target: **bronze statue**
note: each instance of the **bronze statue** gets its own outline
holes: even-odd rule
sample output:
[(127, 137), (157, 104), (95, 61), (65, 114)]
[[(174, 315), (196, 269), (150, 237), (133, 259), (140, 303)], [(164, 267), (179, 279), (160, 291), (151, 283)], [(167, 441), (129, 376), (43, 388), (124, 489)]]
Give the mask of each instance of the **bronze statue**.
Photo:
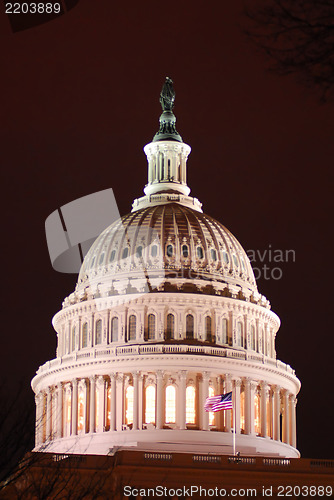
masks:
[(174, 105), (175, 97), (175, 92), (173, 86), (173, 82), (170, 77), (166, 77), (166, 79), (161, 91), (160, 96), (160, 102), (163, 111), (172, 111)]

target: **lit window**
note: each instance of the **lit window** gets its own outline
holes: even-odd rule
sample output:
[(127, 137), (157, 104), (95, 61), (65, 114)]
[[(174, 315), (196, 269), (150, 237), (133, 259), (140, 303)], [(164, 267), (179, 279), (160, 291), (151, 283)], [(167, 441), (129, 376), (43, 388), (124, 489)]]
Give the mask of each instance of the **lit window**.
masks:
[(236, 345), (238, 346), (242, 346), (243, 348), (243, 326), (241, 322), (238, 322), (237, 325), (237, 334)]
[(103, 252), (100, 257), (99, 261), (99, 265), (103, 265), (102, 264), (104, 260), (105, 253)]
[(71, 393), (68, 389), (68, 391), (66, 391), (65, 405), (65, 413), (66, 423), (66, 427), (65, 431), (67, 436), (71, 435), (70, 434), (71, 428)]
[(256, 338), (255, 329), (253, 325), (251, 327), (251, 348), (252, 350), (256, 350)]
[(106, 426), (109, 430), (110, 429), (111, 417), (111, 387), (109, 383), (107, 390), (107, 398), (106, 405), (107, 403), (106, 420)]
[(173, 246), (171, 245), (167, 245), (167, 247), (166, 252), (168, 257), (172, 257), (173, 255)]
[(236, 267), (238, 268), (239, 267), (239, 263), (236, 256), (234, 254), (233, 256), (233, 261)]
[(176, 419), (176, 390), (174, 386), (170, 385), (166, 387), (165, 401), (166, 399), (165, 414), (165, 422), (168, 423), (175, 423)]
[(267, 398), (266, 401), (266, 410), (267, 428), (267, 432), (268, 436), (272, 438), (273, 436), (272, 430), (271, 411), (271, 407), (270, 398)]
[(151, 385), (146, 387), (145, 396), (146, 396), (145, 413), (145, 423), (155, 423), (155, 387)]
[(94, 257), (91, 263), (91, 268), (95, 267), (94, 266), (96, 257), (94, 255)]
[(205, 321), (205, 322), (206, 340), (210, 342), (212, 341), (212, 321), (210, 316), (206, 316)]
[(101, 344), (102, 340), (102, 321), (100, 318), (97, 322), (96, 320), (95, 329), (95, 344)]
[(128, 249), (127, 247), (123, 249), (122, 258), (123, 259), (127, 258), (128, 256)]
[(128, 425), (133, 423), (133, 406), (134, 394), (134, 390), (133, 386), (128, 386), (126, 390), (126, 424)]
[(75, 325), (72, 329), (72, 351), (76, 350), (75, 349), (76, 343), (76, 330)]
[(197, 255), (198, 259), (203, 259), (204, 256), (203, 249), (202, 247), (197, 247)]
[(246, 270), (245, 263), (243, 258), (242, 256), (240, 260), (241, 260), (242, 267), (245, 272)]
[(113, 317), (111, 323), (111, 341), (114, 342), (118, 341), (118, 319), (117, 317)]
[(187, 258), (189, 254), (188, 246), (187, 245), (183, 245), (182, 248), (182, 254), (184, 258)]
[(243, 389), (240, 394), (240, 428), (242, 432), (245, 432), (245, 393)]
[(193, 339), (194, 337), (194, 319), (193, 315), (189, 314), (186, 317), (186, 338), (189, 339)]
[[(214, 425), (215, 421), (215, 413), (213, 412), (209, 412), (209, 425)], [(209, 397), (211, 397), (215, 396), (214, 388), (211, 386), (209, 386)]]
[(211, 259), (214, 261), (218, 260), (217, 259), (217, 254), (215, 249), (211, 249)]
[(158, 248), (157, 245), (153, 245), (151, 249), (151, 255), (152, 257), (156, 257), (157, 255)]
[(82, 328), (82, 346), (83, 348), (87, 347), (88, 341), (88, 326), (87, 322), (85, 322)]
[(137, 257), (140, 258), (142, 257), (142, 246), (138, 246), (136, 252)]
[(226, 318), (223, 318), (222, 321), (222, 343), (225, 344), (229, 342), (227, 342), (228, 328), (228, 322)]
[(186, 389), (186, 423), (193, 424), (195, 424), (196, 413), (195, 410), (195, 388), (192, 386), (188, 386)]
[(111, 255), (110, 253), (110, 257), (109, 259), (111, 263), (115, 258), (116, 254), (116, 250), (112, 250)]
[(78, 432), (82, 432), (84, 429), (84, 422), (85, 418), (84, 411), (84, 396), (85, 396), (83, 388), (80, 388), (78, 392)]
[(175, 319), (173, 314), (168, 314), (167, 317), (167, 323), (166, 338), (167, 340), (175, 338), (174, 337), (174, 329)]
[(129, 340), (135, 340), (136, 338), (136, 316), (132, 315), (129, 318)]
[(257, 393), (256, 392), (254, 402), (255, 406), (254, 411), (255, 409), (254, 415), (254, 419), (255, 433), (258, 435), (260, 435), (261, 431), (260, 416), (260, 395)]
[(229, 262), (229, 257), (227, 252), (225, 251), (223, 251), (223, 259), (226, 264), (230, 263)]
[(149, 314), (148, 317), (148, 339), (154, 339), (155, 337), (155, 315), (153, 314)]

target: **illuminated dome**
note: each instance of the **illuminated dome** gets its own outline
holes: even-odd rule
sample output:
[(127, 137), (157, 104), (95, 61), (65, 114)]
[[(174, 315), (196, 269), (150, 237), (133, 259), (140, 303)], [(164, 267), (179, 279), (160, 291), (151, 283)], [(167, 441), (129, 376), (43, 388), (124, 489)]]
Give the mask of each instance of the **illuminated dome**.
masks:
[[(293, 369), (276, 358), (275, 342), (280, 323), (278, 316), (270, 310), (269, 301), (258, 292), (249, 259), (237, 239), (220, 223), (202, 212), (201, 203), (191, 196), (186, 180), (186, 162), (191, 149), (176, 131), (173, 111), (174, 91), (168, 78), (161, 93), (162, 112), (159, 131), (144, 149), (148, 160), (148, 182), (144, 189), (145, 196), (134, 200), (132, 212), (110, 226), (97, 238), (84, 259), (75, 291), (64, 300), (62, 309), (52, 318), (58, 341), (56, 357), (39, 368), (31, 384), (36, 395), (36, 450), (67, 453), (108, 454), (120, 448), (143, 450), (151, 452), (232, 453), (232, 430), (234, 426), (237, 450), (243, 455), (258, 455), (275, 457), (299, 457), (296, 447), (296, 397), (301, 387)], [(206, 412), (204, 406), (207, 397), (233, 391), (233, 411)]]
[[(86, 256), (79, 275), (77, 289), (79, 293), (88, 286), (99, 286), (100, 293), (103, 288), (103, 283), (112, 280), (115, 291), (122, 293), (122, 286), (128, 286), (130, 280), (132, 291), (141, 291), (142, 271), (144, 265), (151, 277), (156, 275), (164, 278), (159, 287), (187, 284), (188, 280), (202, 292), (210, 283), (216, 293), (237, 289), (247, 297), (258, 293), (252, 269), (248, 257), (238, 241), (223, 225), (211, 217), (175, 202), (167, 204), (147, 207), (131, 213), (109, 227), (98, 237)], [(106, 287), (105, 294), (111, 291)]]

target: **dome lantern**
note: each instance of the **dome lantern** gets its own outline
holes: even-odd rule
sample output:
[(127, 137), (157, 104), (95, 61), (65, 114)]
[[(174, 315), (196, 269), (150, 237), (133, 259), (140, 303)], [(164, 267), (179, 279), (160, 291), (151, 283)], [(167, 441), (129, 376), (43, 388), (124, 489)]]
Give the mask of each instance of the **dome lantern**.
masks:
[(160, 95), (160, 101), (162, 108), (162, 113), (159, 120), (160, 123), (159, 130), (155, 135), (152, 142), (146, 145), (144, 149), (148, 162), (148, 183), (144, 189), (145, 196), (134, 201), (132, 212), (152, 205), (156, 205), (168, 203), (176, 203), (193, 208), (197, 211), (202, 212), (201, 207), (202, 205), (198, 199), (189, 196), (190, 190), (187, 184), (187, 176), (186, 165), (189, 154), (191, 150), (190, 146), (184, 143), (175, 126), (176, 118), (173, 112), (173, 108), (175, 99), (175, 92), (173, 86), (173, 81), (167, 76)]

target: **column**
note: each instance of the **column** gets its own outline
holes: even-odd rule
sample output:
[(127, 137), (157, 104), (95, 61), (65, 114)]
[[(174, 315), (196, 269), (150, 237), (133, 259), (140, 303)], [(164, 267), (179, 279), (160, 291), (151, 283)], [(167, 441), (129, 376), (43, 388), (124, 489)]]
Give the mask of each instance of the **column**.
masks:
[(289, 392), (285, 389), (283, 396), (283, 439), (282, 439), (284, 443), (289, 444), (290, 442), (289, 429), (290, 425), (289, 412)]
[(110, 431), (115, 431), (116, 429), (116, 374), (111, 372), (110, 377), (110, 390), (111, 394), (110, 405)]
[(56, 436), (57, 438), (61, 438), (63, 434), (62, 430), (63, 416), (63, 392), (62, 383), (59, 383), (57, 387), (57, 411)]
[(90, 399), (89, 420), (89, 432), (94, 434), (95, 430), (95, 401), (96, 389), (95, 376), (91, 376), (93, 377), (90, 377)]
[(36, 395), (35, 394), (36, 411), (36, 415), (35, 434), (35, 438), (36, 446), (41, 445), (43, 440), (43, 408), (42, 404), (43, 400), (43, 395), (41, 392)]
[(138, 430), (138, 378), (139, 372), (134, 372), (133, 375), (134, 398), (133, 396), (133, 425), (132, 429), (134, 430)]
[(256, 383), (247, 378), (245, 380), (245, 434), (255, 435), (254, 422), (255, 415), (254, 408), (254, 400), (256, 385)]
[(241, 379), (239, 378), (235, 378), (234, 381), (234, 391), (233, 396), (234, 404), (235, 418), (234, 420), (236, 428), (236, 433), (240, 435), (240, 395)]
[[(225, 428), (224, 426), (225, 432), (231, 432), (231, 410), (224, 410)], [(232, 382), (231, 375), (227, 374), (225, 377), (224, 386), (224, 392), (225, 394), (232, 391)]]
[(186, 429), (186, 382), (187, 372), (184, 370), (182, 370), (179, 375), (179, 428), (182, 429)]
[(295, 396), (291, 394), (290, 397), (290, 430), (291, 428), (290, 435), (290, 443), (295, 449), (296, 447), (296, 403), (297, 401)]
[(123, 398), (124, 400), (123, 391), (123, 377), (124, 377), (122, 373), (117, 374), (116, 385), (116, 428), (117, 432), (122, 430), (123, 418)]
[(143, 429), (143, 376), (139, 371), (138, 380), (138, 425), (139, 429)]
[(46, 441), (49, 441), (51, 438), (51, 432), (52, 426), (51, 428), (52, 418), (52, 393), (50, 387), (48, 387), (46, 393), (47, 396), (46, 401)]
[(96, 388), (99, 394), (98, 401), (98, 420), (96, 423), (97, 432), (102, 432), (104, 431), (105, 413), (105, 381), (103, 377), (104, 376), (98, 376), (96, 383)]
[[(220, 412), (216, 412), (215, 419), (216, 424), (218, 431), (224, 432), (224, 411), (218, 411)], [(217, 395), (222, 394), (223, 392), (223, 379), (221, 376), (217, 376)]]
[(78, 383), (77, 379), (73, 379), (72, 382), (72, 419), (71, 424), (72, 422), (71, 429), (71, 434), (76, 436), (77, 432), (77, 423), (78, 403)]
[(261, 436), (266, 438), (267, 436), (268, 438), (267, 421), (267, 398), (268, 400), (269, 391), (267, 383), (263, 381), (261, 385), (260, 406), (261, 429)]
[(202, 400), (201, 404), (202, 420), (201, 426), (202, 430), (209, 430), (209, 412), (205, 411), (204, 407), (207, 396), (208, 398), (209, 390), (209, 372), (203, 372), (202, 377)]
[(272, 389), (274, 390), (273, 399), (274, 399), (273, 403), (273, 418), (274, 416), (273, 422), (274, 426), (273, 427), (273, 439), (279, 441), (280, 439), (280, 387), (276, 386)]
[(163, 428), (164, 416), (164, 407), (163, 409), (164, 404), (163, 383), (163, 375), (164, 371), (158, 370), (156, 374), (156, 391), (157, 405), (156, 428), (159, 429)]

